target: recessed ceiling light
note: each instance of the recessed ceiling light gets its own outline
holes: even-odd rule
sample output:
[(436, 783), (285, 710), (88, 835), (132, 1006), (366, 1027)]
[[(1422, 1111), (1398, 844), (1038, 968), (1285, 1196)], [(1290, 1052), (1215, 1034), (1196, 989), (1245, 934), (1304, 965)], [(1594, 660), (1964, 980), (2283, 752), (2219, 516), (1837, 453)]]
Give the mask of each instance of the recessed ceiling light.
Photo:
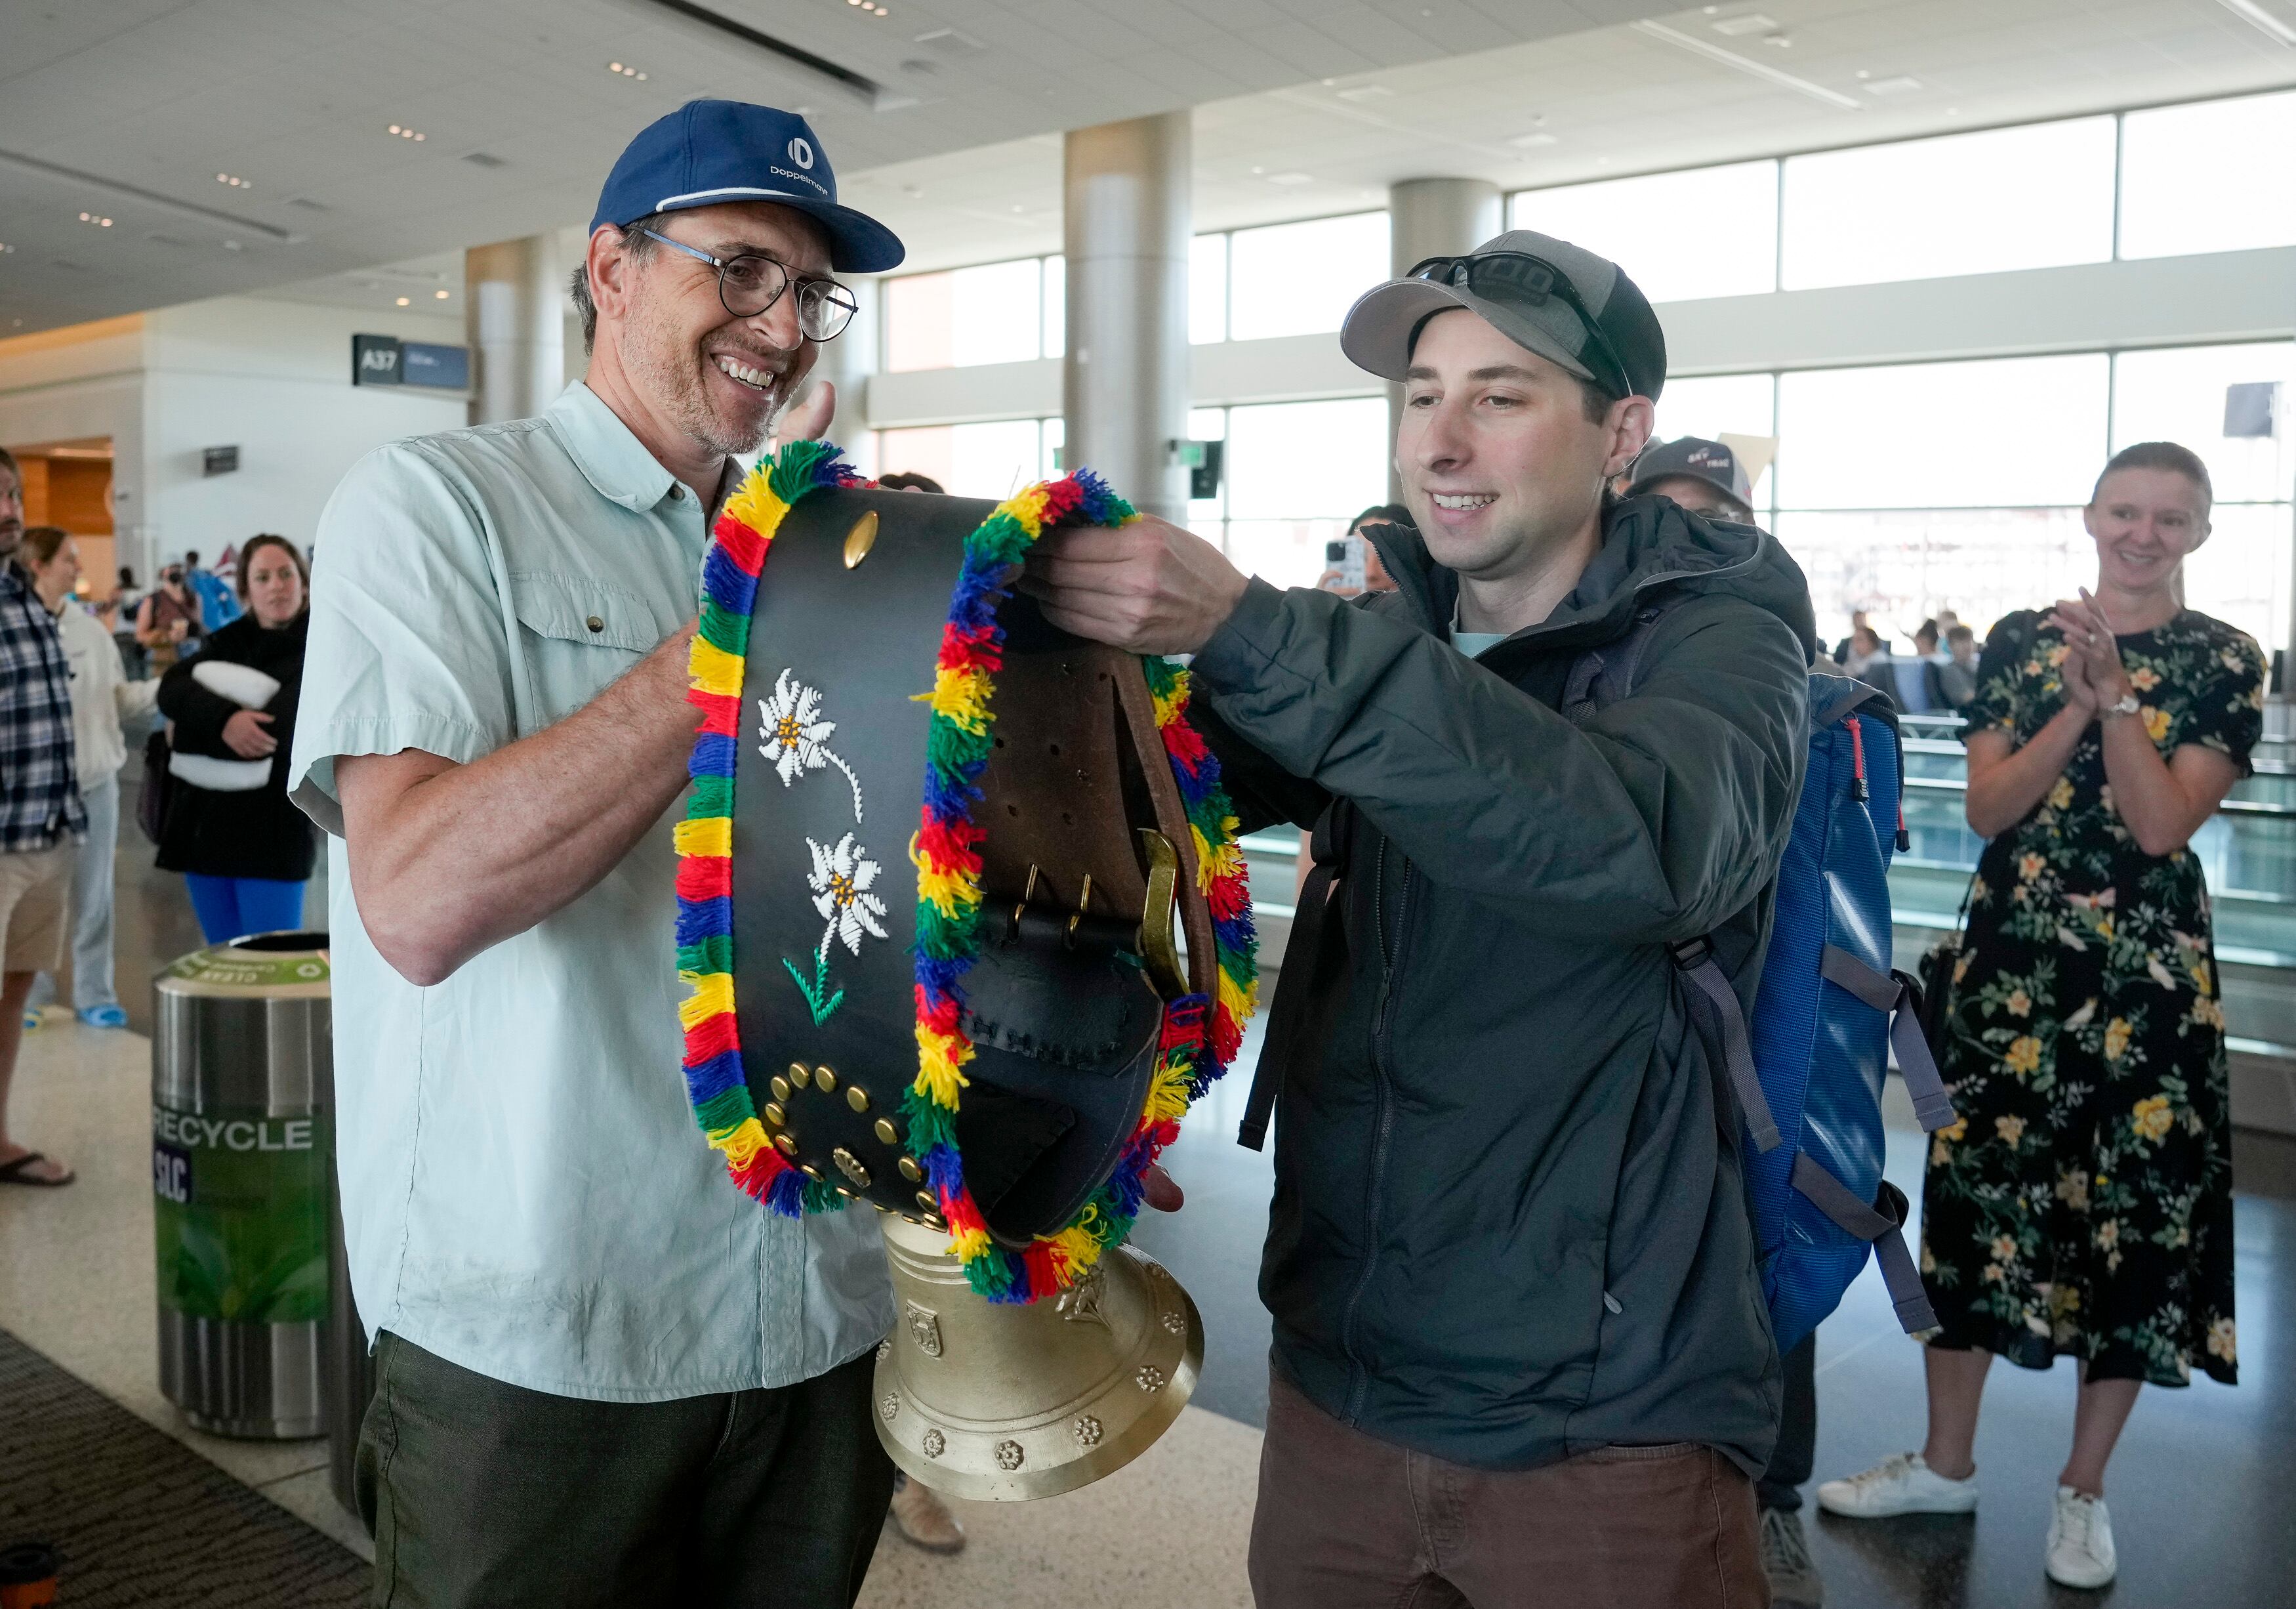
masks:
[(396, 124), (389, 125), (387, 132), (402, 138), (418, 142), (423, 141), (427, 136), (409, 127)]
[(450, 296), (450, 291), (445, 289), (439, 289), (434, 292), (434, 300), (447, 300)]
[(113, 226), (114, 220), (111, 218), (85, 211), (78, 214), (79, 220), (102, 228)]
[(404, 296), (400, 296), (396, 299), (396, 305), (401, 307), (406, 307), (410, 305), (410, 298)]
[(217, 176), (217, 182), (230, 187), (242, 188), (251, 188), (251, 183), (242, 177), (225, 173), (218, 173)]
[(612, 62), (608, 64), (609, 70), (619, 75), (632, 78), (638, 81), (645, 81), (649, 78), (647, 74), (620, 62)]
[(1526, 148), (1554, 145), (1560, 143), (1557, 135), (1543, 131), (1535, 131), (1512, 137), (1508, 143), (1516, 148)]

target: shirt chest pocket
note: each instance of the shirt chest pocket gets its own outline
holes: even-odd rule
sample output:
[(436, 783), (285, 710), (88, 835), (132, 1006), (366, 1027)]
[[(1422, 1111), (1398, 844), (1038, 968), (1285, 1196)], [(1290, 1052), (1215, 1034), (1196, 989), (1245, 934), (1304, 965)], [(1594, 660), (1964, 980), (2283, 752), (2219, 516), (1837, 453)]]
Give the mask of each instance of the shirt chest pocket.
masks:
[(551, 725), (587, 704), (674, 630), (677, 622), (663, 620), (652, 603), (630, 591), (586, 575), (528, 571), (510, 576), (529, 681), (529, 693), (521, 713), (522, 736)]

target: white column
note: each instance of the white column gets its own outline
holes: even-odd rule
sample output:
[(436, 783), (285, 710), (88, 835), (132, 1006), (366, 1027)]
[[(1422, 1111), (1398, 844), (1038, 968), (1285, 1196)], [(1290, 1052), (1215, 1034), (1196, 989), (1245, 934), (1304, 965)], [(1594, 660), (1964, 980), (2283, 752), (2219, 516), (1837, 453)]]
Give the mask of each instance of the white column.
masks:
[[(1432, 177), (1399, 181), (1390, 187), (1391, 274), (1399, 278), (1425, 258), (1464, 254), (1501, 233), (1504, 227), (1502, 195), (1496, 185), (1478, 179)], [(1402, 409), (1402, 387), (1388, 385), (1391, 444)], [(1389, 500), (1401, 500), (1401, 482), (1390, 460)]]
[(469, 249), (466, 252), (466, 326), (473, 368), (469, 422), (475, 424), (538, 415), (562, 387), (564, 372), (564, 288), (554, 236), (545, 234)]
[(1064, 464), (1094, 468), (1137, 508), (1179, 522), (1185, 517), (1187, 482), (1173, 445), (1185, 437), (1190, 362), (1187, 289), (1191, 224), (1192, 133), (1190, 112), (1182, 111), (1069, 132), (1064, 147), (1064, 237), (1066, 255), (1066, 349), (1063, 360)]
[(812, 378), (829, 381), (835, 386), (837, 398), (829, 437), (850, 459), (872, 474), (890, 466), (875, 464), (867, 442), (871, 426), (868, 404), (870, 380), (881, 365), (882, 285), (875, 275), (839, 275), (839, 279), (853, 294), (858, 308), (843, 332), (820, 347)]

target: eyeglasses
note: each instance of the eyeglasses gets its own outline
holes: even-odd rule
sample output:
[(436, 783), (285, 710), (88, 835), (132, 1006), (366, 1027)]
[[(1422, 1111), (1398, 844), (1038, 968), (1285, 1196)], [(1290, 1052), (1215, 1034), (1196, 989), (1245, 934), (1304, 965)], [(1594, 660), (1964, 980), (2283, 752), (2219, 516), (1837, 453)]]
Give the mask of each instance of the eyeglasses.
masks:
[(1477, 255), (1431, 257), (1413, 267), (1406, 277), (1462, 288), (1484, 300), (1534, 307), (1543, 306), (1552, 298), (1570, 308), (1590, 338), (1597, 355), (1608, 364), (1612, 374), (1597, 377), (1621, 397), (1639, 394), (1614, 346), (1561, 269), (1544, 259), (1525, 252), (1500, 251)]
[(760, 254), (743, 254), (726, 260), (648, 228), (640, 232), (653, 240), (717, 268), (721, 303), (735, 317), (755, 317), (773, 307), (795, 282), (800, 329), (807, 340), (826, 341), (843, 332), (858, 308), (850, 291), (832, 280), (794, 275), (785, 265)]

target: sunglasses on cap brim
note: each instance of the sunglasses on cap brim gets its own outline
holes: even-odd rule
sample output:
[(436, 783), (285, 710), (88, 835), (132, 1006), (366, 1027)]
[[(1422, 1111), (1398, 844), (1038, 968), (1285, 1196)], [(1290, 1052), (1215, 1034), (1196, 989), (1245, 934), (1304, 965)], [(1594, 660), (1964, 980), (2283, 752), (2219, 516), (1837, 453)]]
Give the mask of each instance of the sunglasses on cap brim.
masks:
[(1528, 307), (1542, 307), (1551, 300), (1559, 301), (1571, 311), (1589, 337), (1594, 353), (1611, 371), (1595, 377), (1620, 397), (1641, 394), (1613, 345), (1560, 267), (1535, 255), (1513, 250), (1430, 258), (1413, 267), (1406, 277), (1461, 289), (1487, 301)]

